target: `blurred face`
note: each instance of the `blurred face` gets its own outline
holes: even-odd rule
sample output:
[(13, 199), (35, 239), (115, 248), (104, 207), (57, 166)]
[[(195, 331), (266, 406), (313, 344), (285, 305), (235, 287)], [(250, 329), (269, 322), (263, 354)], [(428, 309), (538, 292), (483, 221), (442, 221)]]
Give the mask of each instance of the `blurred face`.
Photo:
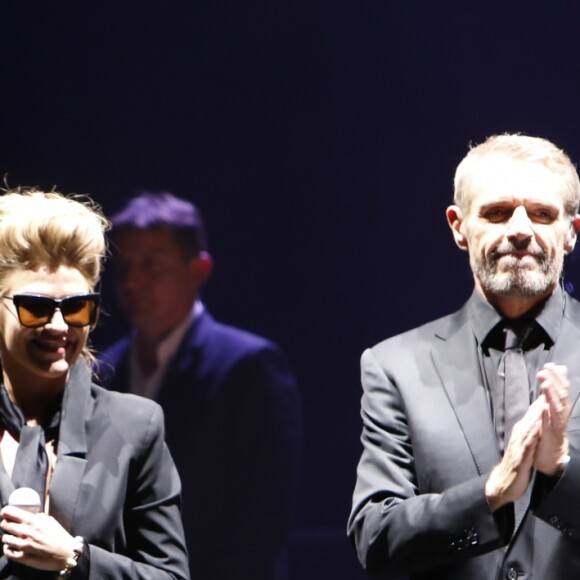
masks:
[(171, 229), (167, 227), (157, 227), (144, 230), (130, 228), (119, 231), (115, 237), (116, 254), (115, 263), (116, 284), (119, 302), (128, 319), (142, 334), (154, 339), (160, 338), (182, 321), (191, 309), (206, 278), (202, 270), (199, 257), (185, 258), (175, 241)]
[(564, 257), (574, 246), (577, 220), (571, 220), (564, 210), (564, 183), (562, 178), (540, 164), (513, 160), (503, 155), (491, 155), (482, 161), (472, 179), (466, 213), (452, 227), (458, 244), (469, 252), (470, 263), (477, 285), (485, 294), (514, 297), (533, 297), (547, 295), (552, 292), (559, 280), (562, 270)]
[[(71, 327), (65, 321), (60, 310), (56, 309), (48, 322), (36, 328), (25, 327), (20, 322), (14, 301), (4, 298), (0, 300), (0, 335), (3, 369), (10, 382), (30, 383), (31, 387), (36, 383), (49, 379), (64, 386), (71, 366), (77, 359), (88, 339), (89, 327)], [(60, 266), (57, 270), (51, 271), (45, 267), (34, 270), (21, 270), (10, 273), (5, 279), (3, 295), (8, 296), (27, 294), (41, 295), (51, 298), (60, 298), (89, 293), (89, 285), (79, 270), (66, 266)]]

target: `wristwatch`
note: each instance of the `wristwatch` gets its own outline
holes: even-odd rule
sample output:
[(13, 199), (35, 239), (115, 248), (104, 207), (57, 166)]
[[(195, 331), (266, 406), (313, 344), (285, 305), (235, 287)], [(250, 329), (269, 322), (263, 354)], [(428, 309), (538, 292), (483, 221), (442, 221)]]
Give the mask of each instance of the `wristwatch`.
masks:
[(75, 540), (75, 545), (73, 548), (73, 555), (67, 559), (65, 567), (63, 569), (56, 573), (56, 579), (66, 579), (70, 578), (73, 570), (77, 565), (79, 559), (82, 554), (84, 546), (84, 540), (81, 536), (77, 536), (73, 539)]

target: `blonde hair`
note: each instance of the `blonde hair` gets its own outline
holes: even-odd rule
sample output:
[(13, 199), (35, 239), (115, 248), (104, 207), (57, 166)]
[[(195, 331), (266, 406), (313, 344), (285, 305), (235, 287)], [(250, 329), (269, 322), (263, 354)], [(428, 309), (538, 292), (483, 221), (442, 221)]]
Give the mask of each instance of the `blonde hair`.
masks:
[[(35, 270), (44, 265), (54, 271), (61, 265), (77, 268), (87, 281), (92, 292), (100, 279), (102, 266), (107, 250), (105, 235), (110, 226), (99, 205), (89, 197), (76, 195), (66, 196), (55, 191), (46, 192), (33, 188), (25, 188), (7, 189), (0, 197), (0, 290), (4, 290), (4, 282), (7, 275), (16, 270)], [(92, 360), (89, 346), (84, 347), (82, 357)]]
[(576, 168), (566, 153), (547, 139), (516, 134), (503, 134), (490, 136), (486, 141), (472, 148), (457, 167), (454, 180), (454, 203), (466, 211), (468, 210), (473, 175), (477, 165), (488, 155), (504, 155), (514, 160), (541, 164), (554, 173), (561, 176), (565, 185), (564, 198), (564, 207), (570, 218), (577, 214), (580, 200), (580, 182)]

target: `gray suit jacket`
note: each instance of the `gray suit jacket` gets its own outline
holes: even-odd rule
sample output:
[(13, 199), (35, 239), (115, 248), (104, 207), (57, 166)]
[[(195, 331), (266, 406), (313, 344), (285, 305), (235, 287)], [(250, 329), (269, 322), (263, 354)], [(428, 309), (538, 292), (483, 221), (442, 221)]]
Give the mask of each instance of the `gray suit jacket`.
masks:
[(488, 580), (498, 578), (520, 578), (546, 580), (580, 577), (580, 409), (577, 403), (580, 386), (580, 304), (568, 295), (562, 326), (550, 360), (568, 366), (571, 385), (572, 412), (569, 427), (571, 460), (560, 479), (535, 474), (531, 503), (524, 520), (515, 534), (512, 503), (491, 515), (484, 494), (485, 482), (491, 470), (501, 459), (490, 411), (490, 406), (477, 358), (477, 345), (464, 307), (456, 313), (387, 340), (368, 350), (362, 355), (362, 375), (364, 392), (362, 400), (363, 446), (348, 531), (364, 567), (374, 575), (407, 574), (416, 579)]
[[(180, 481), (164, 440), (163, 414), (158, 404), (140, 397), (110, 392), (92, 384), (89, 371), (83, 363), (78, 363), (73, 369), (64, 397), (55, 468), (49, 489), (49, 513), (73, 535), (83, 536), (86, 547), (72, 578), (117, 579), (189, 579), (186, 553), (180, 514)], [(14, 487), (0, 461), (0, 503), (5, 505)], [(0, 578), (21, 578), (21, 572), (2, 555), (0, 559)], [(54, 573), (40, 573), (34, 577), (54, 578)]]

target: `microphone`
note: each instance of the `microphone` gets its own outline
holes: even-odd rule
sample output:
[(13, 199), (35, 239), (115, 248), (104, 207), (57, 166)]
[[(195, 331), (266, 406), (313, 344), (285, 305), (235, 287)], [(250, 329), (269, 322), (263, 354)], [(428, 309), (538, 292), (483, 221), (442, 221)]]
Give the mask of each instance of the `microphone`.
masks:
[(39, 494), (34, 489), (26, 487), (19, 487), (11, 493), (8, 500), (8, 504), (18, 507), (31, 513), (38, 513), (40, 510), (41, 503)]

